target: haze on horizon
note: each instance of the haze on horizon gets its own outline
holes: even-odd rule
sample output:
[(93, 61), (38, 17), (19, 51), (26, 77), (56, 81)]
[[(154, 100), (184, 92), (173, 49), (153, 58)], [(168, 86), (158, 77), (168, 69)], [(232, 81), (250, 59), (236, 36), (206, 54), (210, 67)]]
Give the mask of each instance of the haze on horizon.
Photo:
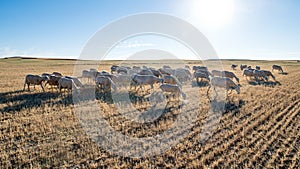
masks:
[[(300, 1), (294, 0), (288, 0), (284, 1), (278, 0), (254, 0), (250, 1), (232, 0), (188, 0), (184, 1), (176, 0), (168, 0), (162, 1), (156, 0), (150, 1), (142, 0), (138, 1), (130, 0), (125, 1), (119, 0), (106, 0), (102, 1), (92, 0), (87, 2), (82, 0), (71, 1), (65, 0), (40, 1), (36, 0), (21, 1), (13, 0), (5, 0), (0, 2), (0, 18), (2, 22), (0, 32), (0, 58), (16, 56), (23, 56), (53, 58), (79, 58), (82, 49), (87, 41), (99, 30), (106, 25), (122, 17), (140, 13), (151, 12), (167, 14), (184, 19), (199, 29), (207, 38), (215, 49), (219, 58), (224, 59), (280, 60), (300, 60), (300, 24), (299, 20), (300, 16)], [(131, 57), (138, 58), (140, 56), (132, 54), (142, 54), (149, 57), (144, 51), (150, 51), (157, 55), (159, 50), (166, 54), (164, 57), (169, 58), (168, 54), (174, 54), (182, 59), (196, 59), (192, 52), (178, 45), (178, 43), (166, 38), (157, 37), (141, 36), (142, 37), (128, 39), (119, 43), (105, 59), (111, 60), (126, 59)], [(156, 56), (153, 58), (157, 59), (160, 57)]]

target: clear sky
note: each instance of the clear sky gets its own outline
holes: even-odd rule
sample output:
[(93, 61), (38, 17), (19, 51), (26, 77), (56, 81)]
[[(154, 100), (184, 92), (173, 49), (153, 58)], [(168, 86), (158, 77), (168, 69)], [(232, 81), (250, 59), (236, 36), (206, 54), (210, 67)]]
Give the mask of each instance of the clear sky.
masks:
[[(209, 40), (217, 52), (220, 58), (241, 59), (295, 59), (300, 60), (300, 1), (296, 0), (186, 0), (89, 0), (4, 0), (0, 0), (0, 57), (14, 56), (16, 55), (46, 57), (55, 57), (78, 58), (82, 49), (89, 38), (93, 36), (96, 32), (109, 23), (122, 17), (139, 13), (150, 12), (155, 12), (169, 14), (186, 20), (197, 27)], [(130, 39), (122, 43), (116, 48), (121, 51), (114, 51), (110, 58), (128, 54), (129, 49), (137, 51), (154, 48), (158, 46), (166, 50), (173, 50), (164, 45), (167, 41), (141, 37), (137, 39)]]

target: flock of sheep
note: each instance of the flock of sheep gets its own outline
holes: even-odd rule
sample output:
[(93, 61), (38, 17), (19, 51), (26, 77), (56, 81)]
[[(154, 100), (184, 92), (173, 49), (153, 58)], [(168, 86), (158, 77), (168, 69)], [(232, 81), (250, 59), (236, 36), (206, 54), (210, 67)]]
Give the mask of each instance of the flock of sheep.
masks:
[[(53, 72), (52, 74), (44, 73), (41, 75), (32, 75), (30, 74), (26, 76), (24, 86), (24, 91), (27, 84), (28, 90), (30, 90), (29, 85), (40, 85), (44, 92), (44, 86), (50, 86), (52, 89), (57, 88), (61, 93), (63, 88), (68, 91), (75, 90), (77, 94), (80, 94), (81, 88), (85, 88), (85, 85), (81, 82), (84, 80), (95, 86), (98, 92), (111, 92), (112, 88), (116, 93), (118, 89), (125, 88), (133, 89), (136, 92), (145, 92), (145, 86), (150, 86), (153, 91), (154, 87), (154, 84), (160, 84), (160, 88), (162, 92), (170, 94), (174, 97), (178, 98), (182, 97), (184, 99), (186, 98), (186, 94), (182, 90), (182, 85), (195, 79), (199, 84), (199, 80), (205, 79), (209, 85), (208, 91), (212, 86), (216, 92), (216, 88), (224, 88), (231, 91), (235, 90), (239, 95), (240, 91), (239, 79), (233, 72), (227, 71), (212, 70), (211, 73), (206, 66), (193, 66), (192, 69), (187, 65), (181, 68), (176, 68), (174, 69), (166, 65), (158, 69), (145, 66), (141, 67), (137, 66), (130, 67), (113, 65), (111, 68), (111, 72), (103, 71), (99, 72), (97, 69), (83, 70), (81, 77), (65, 76), (58, 72)], [(261, 70), (259, 66), (254, 69), (246, 65), (240, 65), (240, 68), (246, 78), (255, 78), (256, 81), (268, 81), (268, 77), (271, 76), (275, 81), (275, 77), (269, 70)], [(277, 70), (283, 72), (282, 66), (277, 65), (273, 65), (272, 70)], [(239, 66), (233, 64), (230, 68), (235, 69)]]

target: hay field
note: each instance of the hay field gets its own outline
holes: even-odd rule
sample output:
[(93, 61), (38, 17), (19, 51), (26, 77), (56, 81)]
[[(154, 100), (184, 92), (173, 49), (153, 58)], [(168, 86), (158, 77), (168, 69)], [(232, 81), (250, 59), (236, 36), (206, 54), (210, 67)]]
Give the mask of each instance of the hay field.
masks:
[[(207, 115), (210, 106), (209, 102), (205, 97), (207, 87), (193, 87), (187, 88), (187, 94), (192, 96), (195, 89), (199, 92), (199, 101), (204, 106), (199, 110), (194, 110), (191, 106), (183, 109), (187, 111), (197, 111), (198, 115), (188, 135), (177, 145), (162, 154), (150, 157), (136, 158), (121, 157), (113, 154), (100, 147), (91, 140), (85, 132), (74, 113), (74, 105), (70, 96), (61, 96), (47, 88), (45, 93), (37, 86), (35, 91), (27, 92), (22, 92), (25, 74), (39, 74), (46, 72), (60, 71), (65, 75), (73, 75), (75, 61), (67, 60), (15, 59), (0, 59), (0, 168), (98, 168), (200, 168), (300, 168), (300, 162), (300, 63), (295, 61), (233, 61), (227, 60), (223, 61), (223, 65), (226, 70), (230, 70), (230, 64), (237, 64), (260, 65), (262, 69), (270, 70), (273, 64), (280, 64), (288, 75), (279, 74), (275, 71), (273, 72), (280, 84), (271, 82), (265, 85), (257, 85), (242, 78), (242, 72), (238, 69), (234, 71), (241, 80), (241, 94), (237, 95), (234, 91), (231, 95), (233, 101), (229, 104), (225, 104), (228, 108), (222, 115), (219, 122), (215, 124), (214, 129), (207, 138), (205, 142), (200, 142), (203, 124), (207, 123), (207, 118), (213, 119), (215, 115)], [(116, 131), (135, 137), (143, 137), (155, 135), (171, 126), (178, 113), (174, 108), (159, 121), (151, 125), (134, 123), (124, 117), (119, 113), (114, 105), (101, 100), (97, 100), (101, 106), (103, 116)], [(107, 61), (101, 65), (100, 70), (104, 69), (109, 70), (110, 65), (119, 63)], [(191, 61), (187, 63), (191, 66), (199, 63)], [(89, 64), (98, 64), (94, 61)]]

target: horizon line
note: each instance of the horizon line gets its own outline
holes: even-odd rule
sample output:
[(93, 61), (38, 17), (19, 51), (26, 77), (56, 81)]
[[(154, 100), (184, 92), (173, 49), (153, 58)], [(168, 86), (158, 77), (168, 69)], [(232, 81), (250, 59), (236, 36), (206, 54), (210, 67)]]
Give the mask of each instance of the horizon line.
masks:
[[(51, 60), (65, 60), (84, 61), (99, 61), (101, 60), (93, 59), (85, 59), (71, 58), (65, 57), (67, 58), (57, 56), (53, 57), (47, 57), (29, 56), (13, 56), (9, 57), (0, 57), (0, 59), (32, 59)], [(218, 60), (233, 60), (240, 61), (238, 60), (253, 61), (281, 61), (279, 60), (286, 61), (300, 61), (297, 59), (251, 59), (233, 58), (221, 58), (219, 59), (202, 59), (205, 60), (211, 60), (209, 61)], [(149, 61), (153, 60), (153, 61), (157, 60), (166, 61), (174, 61), (179, 60), (194, 61), (198, 61), (200, 60), (190, 59), (144, 59), (140, 60), (134, 59), (127, 59), (125, 60), (135, 61)], [(120, 59), (103, 59), (106, 61), (125, 61), (121, 59)]]

